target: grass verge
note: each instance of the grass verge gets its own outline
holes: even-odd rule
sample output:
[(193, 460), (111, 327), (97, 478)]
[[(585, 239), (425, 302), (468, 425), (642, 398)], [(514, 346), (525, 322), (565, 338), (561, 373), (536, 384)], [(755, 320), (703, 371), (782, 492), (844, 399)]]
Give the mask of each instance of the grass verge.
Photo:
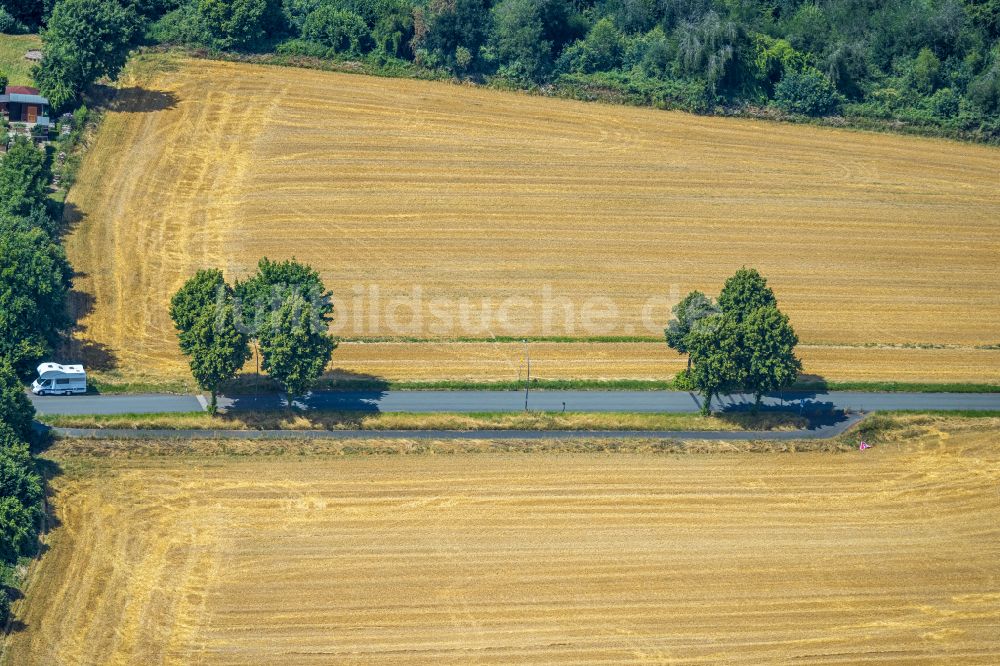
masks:
[(27, 51), (41, 48), (41, 39), (37, 34), (16, 35), (0, 34), (0, 70), (7, 74), (10, 85), (34, 86), (34, 81), (31, 73), (34, 63), (26, 59), (25, 55)]
[(545, 431), (566, 430), (731, 431), (742, 430), (777, 431), (798, 429), (807, 426), (807, 419), (797, 414), (778, 411), (766, 411), (756, 415), (742, 412), (705, 417), (696, 414), (560, 412), (408, 413), (402, 412), (380, 413), (356, 412), (303, 412), (289, 410), (214, 416), (202, 412), (152, 415), (127, 414), (119, 415), (46, 415), (38, 417), (39, 421), (53, 427), (116, 429), (210, 430), (215, 429), (248, 430), (452, 430), (466, 431), (485, 430), (526, 430)]
[(835, 439), (842, 444), (856, 447), (861, 440), (876, 445), (904, 445), (929, 436), (941, 437), (943, 433), (976, 432), (988, 432), (1000, 434), (1000, 411), (971, 410), (957, 411), (927, 410), (921, 411), (902, 411), (878, 412), (869, 416)]

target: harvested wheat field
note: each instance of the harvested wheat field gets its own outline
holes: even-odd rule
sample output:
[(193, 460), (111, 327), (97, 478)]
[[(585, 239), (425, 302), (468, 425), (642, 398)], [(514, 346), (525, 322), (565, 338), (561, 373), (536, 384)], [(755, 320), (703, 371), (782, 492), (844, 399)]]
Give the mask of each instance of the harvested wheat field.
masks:
[(257, 441), (238, 451), (210, 443), (171, 455), (166, 444), (144, 455), (137, 446), (62, 442), (52, 455), (65, 471), (55, 481), (54, 510), (60, 522), (15, 611), (24, 626), (7, 638), (8, 664), (156, 664), (781, 663), (997, 663), (1000, 659), (1000, 560), (998, 419), (954, 425), (926, 418), (904, 437), (867, 451), (705, 454), (493, 453), (443, 455), (335, 456), (270, 448), (271, 455), (251, 455)]
[[(68, 199), (73, 229), (66, 246), (78, 272), (76, 309), (82, 317), (76, 352), (93, 366), (130, 376), (142, 368), (166, 378), (185, 374), (166, 307), (169, 297), (195, 269), (218, 265), (233, 279), (248, 276), (260, 257), (296, 257), (317, 267), (335, 295), (340, 337), (437, 340), (531, 337), (660, 336), (671, 303), (693, 288), (715, 294), (726, 277), (742, 265), (757, 266), (769, 279), (805, 344), (830, 346), (823, 372), (833, 380), (873, 375), (895, 380), (913, 371), (906, 363), (857, 369), (849, 348), (859, 345), (951, 345), (966, 352), (964, 382), (1000, 371), (997, 353), (980, 366), (976, 347), (1000, 344), (1000, 150), (987, 146), (576, 102), (439, 83), (166, 57), (161, 55), (134, 62), (115, 107), (107, 113)], [(598, 372), (606, 378), (648, 376), (647, 368), (614, 363)], [(458, 347), (471, 366), (491, 349)], [(385, 370), (399, 377), (411, 372), (402, 366)], [(610, 345), (602, 354), (626, 356)], [(587, 360), (578, 354), (566, 366)]]
[[(466, 380), (480, 382), (525, 379), (527, 372), (526, 347), (519, 343), (425, 343), (342, 343), (335, 353), (335, 364), (349, 371), (346, 375), (374, 376), (396, 381)], [(1000, 383), (1000, 349), (867, 347), (854, 347), (823, 345), (801, 345), (796, 349), (808, 372), (827, 378), (852, 381), (951, 382), (970, 382)], [(655, 379), (671, 376), (685, 367), (686, 360), (662, 343), (588, 343), (534, 342), (529, 345), (532, 377), (551, 379)]]

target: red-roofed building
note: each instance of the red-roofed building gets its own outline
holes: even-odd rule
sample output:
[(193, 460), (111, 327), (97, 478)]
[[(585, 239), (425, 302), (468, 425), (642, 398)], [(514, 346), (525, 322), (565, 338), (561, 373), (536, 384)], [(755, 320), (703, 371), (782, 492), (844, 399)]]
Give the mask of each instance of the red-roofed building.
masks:
[(0, 112), (9, 122), (24, 123), (31, 125), (49, 126), (48, 110), (49, 104), (48, 100), (40, 95), (37, 89), (25, 86), (7, 86), (4, 94), (0, 96)]
[(14, 94), (35, 95), (39, 95), (39, 90), (35, 88), (27, 86), (18, 86), (8, 85), (5, 90), (6, 94)]

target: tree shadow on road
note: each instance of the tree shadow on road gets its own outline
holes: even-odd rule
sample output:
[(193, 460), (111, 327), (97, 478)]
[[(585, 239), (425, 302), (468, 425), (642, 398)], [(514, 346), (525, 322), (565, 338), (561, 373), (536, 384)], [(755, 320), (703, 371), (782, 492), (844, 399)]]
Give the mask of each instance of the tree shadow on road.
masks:
[(323, 375), (315, 389), (320, 392), (296, 399), (290, 405), (277, 383), (265, 375), (245, 373), (228, 384), (223, 392), (231, 401), (231, 405), (220, 416), (221, 422), (238, 422), (258, 429), (286, 429), (289, 420), (304, 421), (313, 429), (343, 429), (359, 427), (364, 419), (379, 412), (378, 402), (383, 398), (390, 382), (378, 376), (337, 369)]
[(751, 430), (772, 428), (783, 425), (796, 424), (800, 429), (813, 430), (842, 423), (851, 417), (846, 411), (827, 401), (807, 400), (791, 402), (785, 405), (763, 405), (759, 408), (757, 416), (753, 417), (753, 402), (731, 403), (715, 414), (718, 418)]

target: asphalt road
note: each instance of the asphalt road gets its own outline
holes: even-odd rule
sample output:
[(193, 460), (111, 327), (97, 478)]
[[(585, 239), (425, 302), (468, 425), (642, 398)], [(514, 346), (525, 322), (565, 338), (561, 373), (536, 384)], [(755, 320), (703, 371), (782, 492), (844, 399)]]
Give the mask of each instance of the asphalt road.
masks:
[[(512, 391), (375, 391), (369, 392), (318, 392), (295, 404), (312, 409), (383, 412), (490, 412), (519, 411), (525, 409), (525, 393)], [(765, 405), (789, 407), (805, 411), (945, 410), (1000, 410), (1000, 394), (942, 393), (922, 393), (808, 392), (765, 398)], [(692, 393), (673, 391), (536, 391), (529, 394), (528, 408), (539, 411), (643, 412), (696, 412), (701, 401)], [(201, 411), (204, 407), (203, 400), (195, 396), (150, 395), (53, 396), (30, 396), (39, 414), (82, 415), (86, 414), (171, 413)], [(255, 396), (222, 397), (219, 402), (221, 408), (234, 411), (279, 409), (285, 404), (279, 396)], [(712, 402), (715, 409), (738, 409), (749, 405), (751, 397), (735, 395)]]
[(57, 396), (46, 396), (40, 397), (28, 394), (37, 412), (44, 415), (99, 415), (122, 414), (177, 413), (203, 411), (203, 406), (196, 396), (184, 395), (150, 394)]

